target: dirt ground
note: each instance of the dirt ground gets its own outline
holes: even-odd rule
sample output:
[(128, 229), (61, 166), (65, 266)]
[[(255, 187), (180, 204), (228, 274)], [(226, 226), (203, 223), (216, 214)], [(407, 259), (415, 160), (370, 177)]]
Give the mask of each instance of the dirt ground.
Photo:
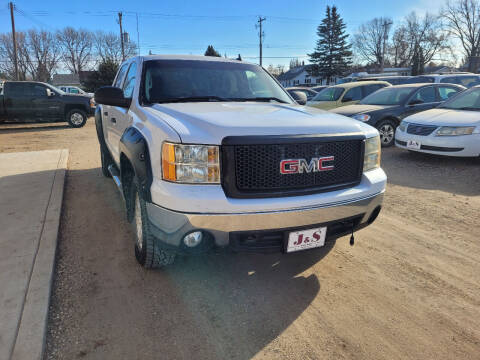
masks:
[(136, 264), (133, 254), (133, 235), (125, 219), (121, 198), (112, 181), (101, 176), (98, 145), (93, 122), (91, 118), (83, 129), (72, 129), (62, 124), (0, 125), (0, 152), (7, 152), (62, 148), (70, 149), (55, 278), (48, 333), (46, 359), (417, 359), (480, 359), (480, 160), (442, 158), (412, 154), (393, 148), (384, 150), (382, 164), (390, 178), (382, 213), (374, 225), (357, 233), (355, 246), (350, 248), (347, 236), (319, 250), (285, 255), (217, 255), (180, 259), (170, 269), (159, 271), (145, 271)]

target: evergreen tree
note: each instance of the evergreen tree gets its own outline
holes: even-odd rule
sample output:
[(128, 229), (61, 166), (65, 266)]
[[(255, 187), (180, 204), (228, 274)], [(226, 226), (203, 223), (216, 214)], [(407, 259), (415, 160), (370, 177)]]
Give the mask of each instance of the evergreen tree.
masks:
[(221, 57), (221, 55), (216, 51), (212, 45), (209, 45), (207, 48), (207, 49), (204, 54), (206, 56), (210, 56)]
[(318, 27), (317, 32), (318, 38), (316, 47), (313, 53), (309, 54), (310, 61), (313, 65), (310, 70), (311, 76), (321, 76), (327, 79), (327, 85), (331, 82), (333, 77), (342, 76), (348, 69), (352, 62), (351, 44), (347, 43), (348, 34), (345, 31), (346, 26), (339, 14), (338, 14), (336, 6), (331, 7), (327, 5), (326, 12), (326, 16)]
[(118, 70), (119, 66), (113, 59), (107, 59), (99, 64), (98, 69), (88, 76), (82, 83), (82, 85), (86, 91), (91, 92), (95, 92), (98, 88), (103, 86), (112, 85), (113, 81)]

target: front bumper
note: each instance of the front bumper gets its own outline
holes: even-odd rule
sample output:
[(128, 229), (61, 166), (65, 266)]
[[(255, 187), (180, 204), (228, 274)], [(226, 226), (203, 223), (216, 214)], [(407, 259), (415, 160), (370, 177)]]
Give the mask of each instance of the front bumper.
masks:
[[(170, 210), (151, 203), (147, 203), (147, 211), (151, 229), (153, 234), (161, 244), (171, 249), (186, 250), (182, 244), (182, 239), (187, 233), (198, 230), (202, 230), (211, 236), (211, 246), (228, 247), (235, 233), (256, 232), (270, 230), (286, 232), (301, 228), (313, 227), (323, 224), (329, 224), (340, 223), (349, 226), (348, 230), (362, 228), (373, 222), (378, 214), (383, 200), (384, 191), (371, 196), (316, 206), (313, 206), (277, 211), (234, 213), (207, 213), (185, 213)], [(355, 222), (351, 225), (345, 224), (354, 218)], [(344, 233), (335, 233), (338, 237)]]
[[(420, 152), (438, 155), (442, 155), (464, 157), (475, 157), (480, 156), (480, 134), (476, 134), (459, 136), (435, 136), (435, 132), (427, 136), (414, 135), (404, 132), (397, 128), (395, 136), (395, 145), (400, 148)], [(407, 148), (406, 144), (408, 140), (413, 140), (418, 142), (422, 145), (419, 150)]]

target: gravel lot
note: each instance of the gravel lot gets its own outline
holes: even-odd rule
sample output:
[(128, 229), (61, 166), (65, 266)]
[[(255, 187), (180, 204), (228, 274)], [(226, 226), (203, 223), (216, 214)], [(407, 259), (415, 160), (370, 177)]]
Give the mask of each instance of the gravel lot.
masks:
[(287, 255), (218, 255), (181, 259), (172, 267), (162, 271), (147, 271), (137, 266), (133, 254), (133, 234), (125, 219), (121, 198), (112, 181), (101, 176), (98, 146), (92, 118), (83, 129), (72, 129), (62, 124), (0, 125), (0, 152), (69, 148), (70, 152), (48, 334), (46, 359), (328, 359), (480, 359), (480, 241), (480, 160), (450, 159), (412, 154), (393, 148), (384, 151), (382, 163), (390, 179), (383, 211), (374, 225), (356, 234), (356, 246), (349, 247), (347, 236), (319, 250)]

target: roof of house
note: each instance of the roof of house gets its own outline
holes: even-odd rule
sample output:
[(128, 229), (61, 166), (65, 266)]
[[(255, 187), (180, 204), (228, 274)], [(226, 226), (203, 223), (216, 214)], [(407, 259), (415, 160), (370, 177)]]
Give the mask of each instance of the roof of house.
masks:
[(55, 85), (80, 85), (79, 74), (54, 74), (52, 78), (52, 84)]
[(308, 69), (313, 65), (306, 65), (302, 66), (296, 67), (282, 74), (277, 78), (279, 81), (290, 80), (296, 77), (304, 71), (308, 71)]

